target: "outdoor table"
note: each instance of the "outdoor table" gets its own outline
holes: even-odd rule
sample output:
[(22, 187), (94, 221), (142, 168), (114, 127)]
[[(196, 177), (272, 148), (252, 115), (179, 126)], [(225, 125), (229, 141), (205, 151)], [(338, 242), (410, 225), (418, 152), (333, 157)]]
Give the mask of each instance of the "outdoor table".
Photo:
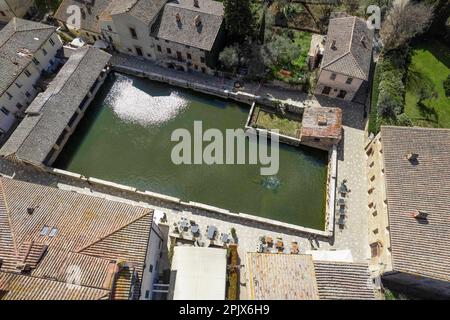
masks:
[(225, 243), (228, 243), (229, 241), (229, 235), (227, 234), (222, 234), (221, 241)]
[(181, 229), (186, 232), (187, 228), (188, 230), (190, 225), (188, 220), (186, 219), (182, 219), (179, 224)]

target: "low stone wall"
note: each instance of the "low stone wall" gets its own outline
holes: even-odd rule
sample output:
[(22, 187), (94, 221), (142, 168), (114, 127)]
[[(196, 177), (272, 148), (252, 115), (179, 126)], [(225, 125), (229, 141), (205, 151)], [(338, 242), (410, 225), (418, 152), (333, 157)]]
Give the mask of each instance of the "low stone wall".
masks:
[(240, 221), (247, 223), (265, 225), (270, 228), (280, 228), (302, 234), (319, 236), (321, 237), (330, 238), (334, 235), (328, 231), (318, 230), (307, 228), (270, 219), (262, 218), (256, 216), (243, 213), (233, 213), (228, 210), (215, 207), (204, 204), (193, 202), (184, 202), (177, 198), (161, 194), (148, 191), (140, 191), (135, 188), (95, 178), (89, 177), (59, 169), (53, 168), (46, 168), (48, 173), (73, 180), (74, 179), (82, 183), (86, 183), (90, 186), (109, 194), (115, 195), (118, 193), (123, 198), (137, 200), (144, 203), (151, 203), (157, 200), (167, 204), (177, 206), (178, 208), (190, 210), (200, 210), (217, 214), (226, 219)]
[(285, 89), (292, 90), (304, 91), (305, 85), (303, 84), (291, 84), (278, 80), (274, 80), (266, 82), (266, 85), (268, 85), (275, 88), (281, 88)]

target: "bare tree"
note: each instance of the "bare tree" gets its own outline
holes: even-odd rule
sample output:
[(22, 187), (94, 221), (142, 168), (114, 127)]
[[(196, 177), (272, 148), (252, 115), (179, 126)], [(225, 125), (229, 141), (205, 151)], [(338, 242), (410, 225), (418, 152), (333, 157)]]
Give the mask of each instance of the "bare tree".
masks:
[(408, 44), (411, 39), (417, 35), (423, 33), (429, 26), (433, 17), (433, 6), (422, 3), (411, 2), (410, 0), (396, 0), (393, 5), (381, 29), (381, 36), (386, 50), (389, 50), (398, 48)]

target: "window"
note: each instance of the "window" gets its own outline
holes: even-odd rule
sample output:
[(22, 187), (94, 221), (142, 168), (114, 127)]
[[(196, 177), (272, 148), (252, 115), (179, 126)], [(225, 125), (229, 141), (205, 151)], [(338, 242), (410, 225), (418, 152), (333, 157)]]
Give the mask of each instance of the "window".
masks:
[(172, 49), (168, 48), (166, 49), (168, 54), (171, 54), (171, 50)]
[(339, 95), (338, 93), (338, 98), (340, 98), (344, 99), (346, 97), (347, 93), (345, 90), (340, 90)]
[(135, 29), (133, 28), (129, 28), (132, 38), (137, 39), (137, 34)]
[(6, 14), (2, 11), (0, 11), (0, 15), (2, 16), (6, 16)]
[(22, 109), (23, 107), (23, 105), (19, 103), (17, 103), (16, 106), (17, 109)]
[(43, 48), (42, 51), (45, 57), (48, 53), (44, 48)]
[(192, 59), (192, 57), (190, 53), (187, 53), (187, 59), (190, 60)]
[(325, 86), (322, 91), (322, 94), (327, 95), (329, 95), (331, 91), (331, 87)]
[(22, 86), (20, 83), (16, 82), (15, 85), (19, 88), (23, 87)]
[(130, 48), (126, 49), (129, 51), (127, 52), (132, 52), (132, 49)]
[(46, 236), (50, 230), (51, 229), (47, 226), (44, 226), (41, 231), (40, 234), (42, 236)]
[(152, 274), (153, 270), (153, 265), (151, 264), (149, 268), (149, 270)]
[(6, 92), (6, 96), (7, 95), (9, 100), (13, 99), (12, 98), (12, 95), (8, 92)]
[(336, 78), (338, 76), (334, 73), (332, 73), (330, 77), (330, 79), (334, 81)]
[(94, 34), (93, 37), (94, 41), (97, 41), (97, 38)]
[(36, 66), (39, 65), (39, 61), (35, 58), (32, 59), (33, 62)]
[(143, 52), (141, 48), (137, 47), (135, 47), (137, 55), (139, 56), (143, 56)]
[(202, 73), (206, 73), (206, 70), (203, 66), (201, 69)]
[(177, 58), (180, 62), (182, 59), (182, 53), (178, 51), (177, 52)]
[(350, 77), (348, 78), (347, 79), (346, 83), (348, 84), (352, 84), (353, 80), (354, 79)]
[(28, 99), (29, 97), (30, 99), (31, 95), (27, 90), (25, 94)]
[(149, 299), (150, 293), (150, 292), (148, 289), (145, 294), (145, 298), (148, 299)]
[(27, 77), (30, 77), (31, 75), (31, 73), (27, 70), (24, 71), (24, 72)]
[(169, 41), (167, 40), (164, 41), (167, 43), (169, 43)]
[(152, 58), (152, 55), (149, 53), (146, 55), (150, 58)]
[(10, 112), (9, 111), (9, 110), (4, 107), (0, 107), (2, 108), (0, 109), (2, 113), (3, 113), (7, 116), (8, 116)]
[(56, 45), (55, 44), (54, 40), (51, 38), (50, 37), (49, 41), (52, 46)]
[(375, 258), (380, 256), (381, 252), (381, 248), (382, 246), (380, 242), (375, 242), (377, 243), (373, 243), (370, 245), (371, 249), (371, 254), (372, 258)]
[(201, 59), (200, 57), (201, 63), (205, 63), (205, 57), (201, 57)]
[(113, 38), (111, 36), (107, 36), (109, 37), (109, 42), (113, 43), (111, 42), (113, 42)]
[(162, 49), (160, 45), (157, 45), (157, 48), (158, 52), (162, 52)]

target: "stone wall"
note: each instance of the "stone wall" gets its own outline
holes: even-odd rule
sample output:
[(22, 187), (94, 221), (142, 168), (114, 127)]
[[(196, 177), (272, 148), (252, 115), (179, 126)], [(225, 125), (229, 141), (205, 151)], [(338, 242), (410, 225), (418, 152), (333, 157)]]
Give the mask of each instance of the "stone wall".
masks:
[(204, 211), (213, 213), (227, 220), (235, 221), (236, 223), (255, 224), (261, 224), (273, 228), (282, 229), (287, 231), (305, 235), (313, 235), (325, 238), (330, 238), (334, 235), (327, 230), (316, 230), (274, 220), (270, 219), (262, 218), (256, 216), (243, 213), (233, 213), (228, 210), (194, 202), (184, 202), (177, 198), (153, 192), (139, 190), (135, 188), (91, 177), (86, 177), (82, 175), (54, 168), (47, 168), (46, 171), (51, 174), (62, 178), (69, 179), (69, 183), (78, 187), (83, 187), (102, 193), (120, 197), (131, 200), (146, 203), (158, 203), (163, 206), (168, 206), (180, 210)]

